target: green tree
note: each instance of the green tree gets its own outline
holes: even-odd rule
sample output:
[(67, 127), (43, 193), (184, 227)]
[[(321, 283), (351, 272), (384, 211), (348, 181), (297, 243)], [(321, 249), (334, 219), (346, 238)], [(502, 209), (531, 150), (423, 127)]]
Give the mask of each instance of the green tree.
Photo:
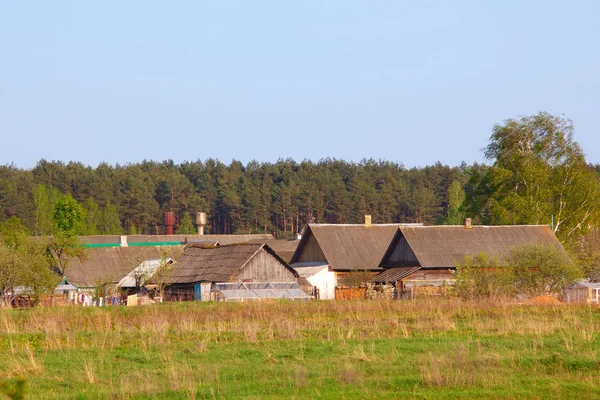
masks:
[(33, 300), (33, 305), (37, 305), (42, 297), (48, 294), (52, 294), (61, 279), (52, 269), (51, 260), (46, 253), (46, 246), (42, 243), (38, 241), (28, 240), (25, 245), (20, 248), (22, 251), (22, 256), (25, 261), (25, 267), (22, 275), (25, 294), (29, 295)]
[(62, 199), (56, 204), (53, 219), (53, 223), (55, 227), (59, 232), (67, 234), (74, 235), (78, 233), (84, 229), (86, 217), (86, 210), (72, 197), (69, 194)]
[(74, 199), (71, 196), (67, 196), (56, 204), (53, 222), (55, 227), (55, 232), (48, 246), (48, 248), (53, 255), (59, 271), (63, 276), (68, 264), (69, 257), (79, 257), (83, 256), (83, 249), (76, 234), (83, 230), (86, 216), (84, 208)]
[(487, 298), (501, 298), (515, 294), (514, 281), (512, 271), (496, 257), (492, 257), (484, 253), (480, 253), (472, 257), (465, 257), (465, 262), (457, 264), (455, 288), (458, 296), (468, 299)]
[(448, 214), (445, 223), (449, 225), (457, 225), (462, 224), (463, 220), (465, 216), (462, 210), (462, 205), (465, 198), (465, 192), (460, 181), (456, 180), (452, 182), (448, 191)]
[(8, 220), (0, 223), (0, 241), (10, 248), (16, 248), (22, 245), (30, 234), (29, 230), (25, 227), (17, 217), (13, 217)]
[(56, 205), (62, 196), (54, 187), (47, 187), (43, 184), (39, 183), (33, 191), (33, 200), (35, 211), (35, 221), (36, 221), (34, 233), (38, 235), (48, 235), (52, 234), (54, 226), (53, 221)]
[(554, 230), (558, 237), (565, 241), (570, 241), (585, 233), (598, 211), (598, 205), (600, 198), (600, 187), (597, 174), (586, 164), (584, 156), (579, 146), (573, 139), (573, 127), (570, 120), (544, 113), (540, 113), (532, 116), (524, 116), (517, 120), (509, 119), (504, 124), (494, 126), (489, 145), (485, 148), (485, 156), (494, 162), (490, 168), (472, 175), (470, 185), (474, 190), (468, 194), (466, 201), (468, 213), (478, 215), (484, 223), (495, 224), (553, 224)]
[(25, 280), (24, 276), (24, 272), (27, 264), (21, 253), (17, 249), (8, 247), (5, 243), (0, 243), (0, 292), (2, 295), (2, 306), (11, 306), (13, 299), (18, 296), (15, 292), (15, 288), (23, 285)]
[(580, 267), (573, 262), (563, 249), (554, 246), (548, 245), (527, 244), (513, 248), (505, 261), (510, 268), (514, 277), (514, 286), (518, 293), (528, 294), (530, 296), (535, 296), (547, 293), (553, 293), (558, 292), (564, 286), (571, 284), (579, 279), (583, 276), (583, 272)]
[(114, 205), (109, 202), (106, 204), (101, 213), (100, 224), (100, 231), (102, 234), (115, 235), (119, 235), (123, 232), (117, 209)]
[(194, 227), (192, 218), (190, 214), (186, 212), (181, 219), (178, 228), (178, 233), (183, 234), (193, 234), (195, 233), (195, 229)]
[(84, 202), (85, 216), (85, 220), (82, 233), (86, 235), (96, 235), (101, 233), (100, 229), (102, 217), (102, 213), (98, 204), (92, 197), (88, 197)]

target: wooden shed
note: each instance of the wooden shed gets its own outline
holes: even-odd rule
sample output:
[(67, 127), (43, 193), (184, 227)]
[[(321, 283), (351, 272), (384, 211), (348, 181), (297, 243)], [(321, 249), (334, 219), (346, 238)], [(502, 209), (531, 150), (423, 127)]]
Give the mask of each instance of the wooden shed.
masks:
[(600, 303), (600, 282), (576, 282), (562, 289), (562, 293), (563, 301), (570, 303), (593, 303), (597, 304)]
[[(173, 267), (173, 271), (169, 274), (167, 292), (178, 295), (188, 292), (188, 297), (192, 294), (195, 300), (212, 300), (219, 299), (216, 293), (225, 290), (233, 290), (230, 286), (217, 284), (229, 283), (262, 284), (257, 286), (251, 285), (244, 289), (242, 285), (238, 290), (252, 290), (253, 293), (248, 292), (248, 298), (257, 298), (256, 293), (261, 293), (268, 297), (291, 298), (282, 291), (290, 289), (300, 289), (297, 282), (299, 275), (265, 243), (242, 243), (212, 247), (207, 247), (200, 244), (192, 243), (186, 246), (183, 253)], [(265, 291), (256, 292), (258, 286), (262, 289), (264, 285), (267, 289), (282, 290), (281, 292), (272, 292), (267, 296)], [(302, 298), (308, 298), (307, 293), (294, 293)], [(244, 295), (239, 293), (238, 299), (244, 300)], [(266, 283), (275, 284), (289, 284), (287, 285), (265, 285)]]

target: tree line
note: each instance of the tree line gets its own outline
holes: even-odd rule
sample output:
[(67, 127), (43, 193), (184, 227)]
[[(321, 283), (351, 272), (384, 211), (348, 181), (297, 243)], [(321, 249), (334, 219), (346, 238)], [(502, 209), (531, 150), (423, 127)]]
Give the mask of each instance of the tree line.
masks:
[(401, 164), (385, 161), (364, 160), (358, 163), (327, 159), (316, 162), (308, 161), (280, 160), (274, 163), (252, 161), (246, 164), (236, 161), (226, 164), (214, 159), (176, 164), (171, 160), (160, 162), (151, 161), (113, 166), (103, 163), (94, 169), (81, 163), (40, 160), (33, 169), (28, 170), (9, 165), (0, 167), (0, 221), (16, 217), (35, 235), (53, 235), (52, 221), (55, 205), (65, 196), (71, 196), (85, 209), (85, 222), (79, 229), (78, 234), (163, 234), (162, 212), (175, 211), (177, 222), (176, 232), (194, 233), (193, 216), (200, 210), (208, 213), (207, 233), (271, 233), (279, 237), (290, 237), (307, 223), (361, 223), (365, 214), (373, 214), (373, 222), (460, 223), (459, 206), (469, 171), (484, 168), (478, 165), (451, 167), (439, 163), (428, 167), (407, 169)]
[(278, 237), (291, 237), (307, 223), (362, 223), (364, 214), (372, 214), (374, 223), (417, 222), (428, 224), (461, 224), (465, 216), (473, 217), (475, 223), (494, 224), (549, 224), (564, 242), (571, 241), (598, 224), (600, 204), (598, 173), (600, 167), (587, 164), (582, 150), (574, 140), (571, 120), (543, 113), (511, 119), (494, 126), (489, 144), (484, 151), (488, 164), (449, 166), (440, 163), (420, 168), (407, 168), (397, 162), (369, 160), (350, 162), (330, 158), (317, 161), (279, 160), (273, 163), (252, 161), (246, 164), (234, 160), (229, 165), (213, 159), (179, 163), (148, 161), (113, 166), (103, 163), (94, 168), (81, 163), (40, 160), (32, 170), (10, 165), (0, 166), (0, 222), (16, 217), (35, 235), (52, 235), (55, 228), (52, 222), (56, 204), (69, 195), (84, 208), (84, 223), (76, 229), (78, 234), (163, 234), (162, 212), (174, 211), (177, 220), (176, 233), (194, 233), (193, 217), (198, 210), (208, 213), (207, 233), (271, 233)]

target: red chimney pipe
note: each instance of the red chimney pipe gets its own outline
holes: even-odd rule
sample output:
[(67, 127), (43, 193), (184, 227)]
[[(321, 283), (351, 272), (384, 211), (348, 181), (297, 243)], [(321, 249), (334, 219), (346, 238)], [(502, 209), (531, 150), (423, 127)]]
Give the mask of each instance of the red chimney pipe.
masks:
[(169, 235), (173, 235), (174, 231), (175, 219), (175, 213), (173, 212), (164, 212), (164, 224), (166, 227), (166, 234)]

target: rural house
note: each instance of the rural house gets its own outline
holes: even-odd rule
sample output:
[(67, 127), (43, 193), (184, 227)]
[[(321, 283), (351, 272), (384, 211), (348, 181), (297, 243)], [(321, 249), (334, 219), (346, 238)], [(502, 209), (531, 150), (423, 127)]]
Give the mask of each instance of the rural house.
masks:
[(363, 282), (369, 281), (372, 277), (383, 270), (380, 265), (383, 258), (399, 228), (403, 224), (370, 224), (370, 216), (366, 216), (366, 224), (310, 224), (306, 227), (299, 244), (290, 262), (291, 266), (303, 277), (319, 289), (320, 299), (335, 299), (335, 287), (340, 286), (356, 286)]
[(380, 264), (384, 271), (372, 279), (374, 283), (386, 283), (393, 284), (399, 289), (411, 290), (418, 287), (440, 287), (454, 282), (454, 272), (458, 263), (465, 263), (465, 256), (473, 256), (483, 252), (491, 256), (501, 257), (508, 254), (511, 248), (529, 243), (555, 246), (562, 249), (562, 246), (548, 225), (481, 226), (473, 226), (468, 219), (465, 225), (453, 226), (401, 226), (396, 233)]
[(64, 273), (67, 281), (79, 289), (92, 289), (105, 284), (116, 284), (146, 260), (155, 259), (161, 259), (166, 251), (171, 258), (176, 259), (183, 251), (183, 245), (165, 247), (151, 246), (129, 247), (113, 247), (91, 248), (87, 249), (84, 256), (80, 258), (75, 257), (68, 259), (68, 265)]
[(266, 298), (306, 299), (310, 296), (302, 290), (298, 284), (298, 274), (265, 243), (242, 243), (212, 247), (208, 247), (201, 244), (191, 243), (185, 247), (184, 252), (173, 266), (173, 271), (168, 277), (169, 284), (166, 291), (173, 296), (188, 298), (192, 297), (197, 300), (239, 301)]

